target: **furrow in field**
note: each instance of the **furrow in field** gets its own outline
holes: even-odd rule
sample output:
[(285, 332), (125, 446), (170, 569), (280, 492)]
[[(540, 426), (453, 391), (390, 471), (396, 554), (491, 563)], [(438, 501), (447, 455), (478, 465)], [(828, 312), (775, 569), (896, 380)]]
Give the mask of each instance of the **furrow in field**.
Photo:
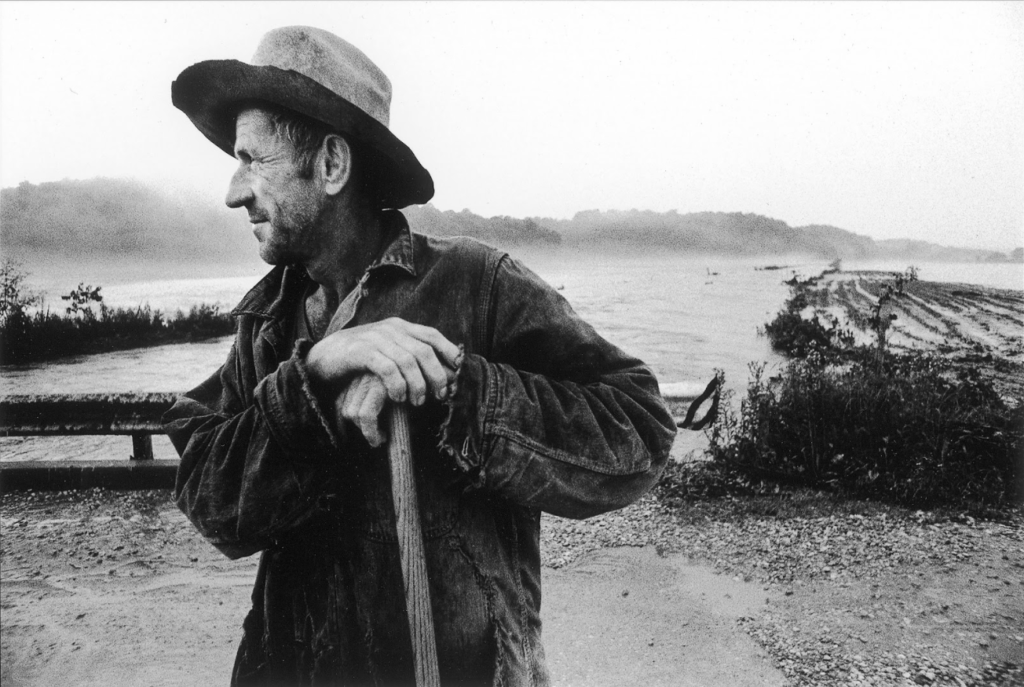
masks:
[[(960, 349), (972, 349), (979, 346), (1011, 355), (1024, 344), (1024, 297), (1015, 292), (968, 285), (916, 281), (904, 284), (904, 289), (893, 301), (893, 311), (897, 316), (887, 333), (887, 345), (895, 348), (918, 349), (952, 345)], [(858, 343), (870, 343), (876, 340), (869, 321), (883, 291), (892, 282), (891, 275), (841, 274), (828, 276), (817, 288), (812, 288), (807, 295), (808, 305), (837, 319), (840, 327), (853, 331)]]
[[(911, 321), (932, 334), (930, 338), (937, 343), (941, 343), (950, 337), (970, 343), (961, 331), (957, 323), (941, 313), (919, 297), (906, 292), (897, 299), (897, 308), (902, 313), (904, 321)], [(895, 326), (900, 327), (900, 320), (896, 321)]]
[[(991, 334), (986, 323), (981, 317), (978, 309), (968, 307), (958, 309), (932, 301), (925, 305), (930, 312), (934, 312), (941, 322), (957, 333), (956, 337), (968, 343), (979, 343), (987, 347), (998, 349), (1003, 343), (1002, 338)], [(920, 300), (909, 294), (907, 296), (920, 304)]]

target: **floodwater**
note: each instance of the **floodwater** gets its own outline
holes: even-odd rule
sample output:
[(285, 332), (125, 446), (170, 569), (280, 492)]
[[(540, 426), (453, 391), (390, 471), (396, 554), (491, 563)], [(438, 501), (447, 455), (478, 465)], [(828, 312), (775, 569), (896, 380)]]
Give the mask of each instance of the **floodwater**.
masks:
[[(648, 363), (662, 383), (686, 383), (702, 387), (719, 368), (726, 373), (727, 387), (741, 394), (746, 385), (750, 362), (764, 362), (771, 369), (782, 362), (757, 331), (782, 305), (789, 292), (783, 281), (795, 273), (803, 277), (816, 274), (827, 266), (825, 261), (769, 258), (739, 259), (674, 255), (619, 255), (583, 253), (564, 248), (556, 250), (524, 249), (514, 254), (555, 288), (607, 339)], [(230, 346), (230, 338), (199, 343), (178, 344), (65, 359), (48, 363), (5, 368), (0, 374), (0, 394), (185, 391), (199, 384), (222, 363)], [(167, 313), (208, 302), (228, 311), (259, 278), (258, 273), (244, 276), (176, 278), (165, 269), (151, 273), (161, 278), (147, 280), (143, 277), (103, 286), (104, 302), (109, 305), (131, 307), (146, 303)], [(1024, 265), (948, 265), (925, 263), (919, 266), (919, 279), (972, 283), (1014, 289), (1024, 288)], [(58, 282), (53, 277), (36, 286), (55, 310), (60, 307)], [(25, 451), (6, 440), (0, 443), (0, 459), (26, 459)], [(902, 271), (907, 265), (876, 263), (844, 263), (844, 269), (881, 269)], [(769, 265), (782, 267), (775, 270), (756, 269)]]
[[(730, 381), (742, 382), (751, 360), (777, 360), (756, 330), (775, 313), (789, 292), (782, 282), (791, 271), (755, 271), (764, 261), (691, 258), (684, 256), (621, 256), (531, 251), (517, 256), (562, 294), (580, 315), (609, 340), (650, 364), (661, 382), (698, 382), (710, 380), (716, 368), (724, 369)], [(3, 393), (51, 393), (153, 391), (183, 391), (203, 381), (223, 360), (229, 346), (229, 338), (211, 342), (172, 345), (63, 359), (46, 363), (5, 368), (2, 373)], [(103, 287), (104, 302), (111, 306), (133, 307), (142, 304), (169, 313), (201, 303), (211, 303), (229, 311), (259, 277), (168, 279), (122, 283)], [(804, 275), (820, 271), (825, 264), (807, 263), (792, 266)], [(56, 295), (47, 294), (47, 302), (51, 304), (62, 303)]]

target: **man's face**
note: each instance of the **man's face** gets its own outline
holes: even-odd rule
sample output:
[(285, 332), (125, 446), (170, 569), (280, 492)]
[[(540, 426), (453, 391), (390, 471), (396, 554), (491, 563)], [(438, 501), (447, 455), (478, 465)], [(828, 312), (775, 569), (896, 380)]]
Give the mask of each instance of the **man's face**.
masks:
[(269, 264), (307, 263), (324, 244), (320, 241), (321, 223), (327, 196), (314, 179), (303, 179), (295, 161), (293, 145), (277, 135), (267, 113), (259, 108), (241, 111), (236, 120), (235, 156), (240, 164), (230, 182), (226, 203), (231, 208), (245, 207), (260, 245), (260, 257)]

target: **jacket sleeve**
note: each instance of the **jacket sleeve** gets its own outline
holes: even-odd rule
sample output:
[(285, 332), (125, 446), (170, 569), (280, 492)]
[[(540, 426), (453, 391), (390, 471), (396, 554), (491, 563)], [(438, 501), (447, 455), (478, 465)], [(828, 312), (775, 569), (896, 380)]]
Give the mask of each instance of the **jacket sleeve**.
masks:
[(165, 430), (181, 457), (174, 492), (179, 506), (205, 538), (231, 558), (243, 557), (268, 547), (286, 533), (322, 511), (322, 501), (330, 491), (329, 459), (337, 456), (338, 440), (311, 393), (304, 371), (304, 354), (309, 342), (300, 341), (293, 354), (246, 394), (243, 387), (237, 339), (221, 369), (198, 387), (176, 401), (163, 418)]
[(630, 504), (655, 484), (666, 462), (677, 428), (659, 393), (658, 382), (648, 368), (601, 337), (575, 313), (564, 298), (521, 264), (505, 255), (499, 263), (487, 297), (492, 319), (487, 324), (487, 356), (470, 352), (462, 360), (441, 444), (478, 485), (514, 502), (565, 517), (583, 518)]

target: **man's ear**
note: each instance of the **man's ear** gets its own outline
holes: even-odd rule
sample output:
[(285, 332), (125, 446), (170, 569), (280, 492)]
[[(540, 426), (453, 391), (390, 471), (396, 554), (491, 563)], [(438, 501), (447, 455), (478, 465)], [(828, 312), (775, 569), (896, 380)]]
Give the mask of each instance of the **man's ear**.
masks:
[(344, 137), (336, 134), (329, 134), (325, 138), (321, 147), (321, 171), (324, 175), (325, 191), (328, 195), (337, 195), (348, 183), (352, 176), (353, 156), (352, 148)]

